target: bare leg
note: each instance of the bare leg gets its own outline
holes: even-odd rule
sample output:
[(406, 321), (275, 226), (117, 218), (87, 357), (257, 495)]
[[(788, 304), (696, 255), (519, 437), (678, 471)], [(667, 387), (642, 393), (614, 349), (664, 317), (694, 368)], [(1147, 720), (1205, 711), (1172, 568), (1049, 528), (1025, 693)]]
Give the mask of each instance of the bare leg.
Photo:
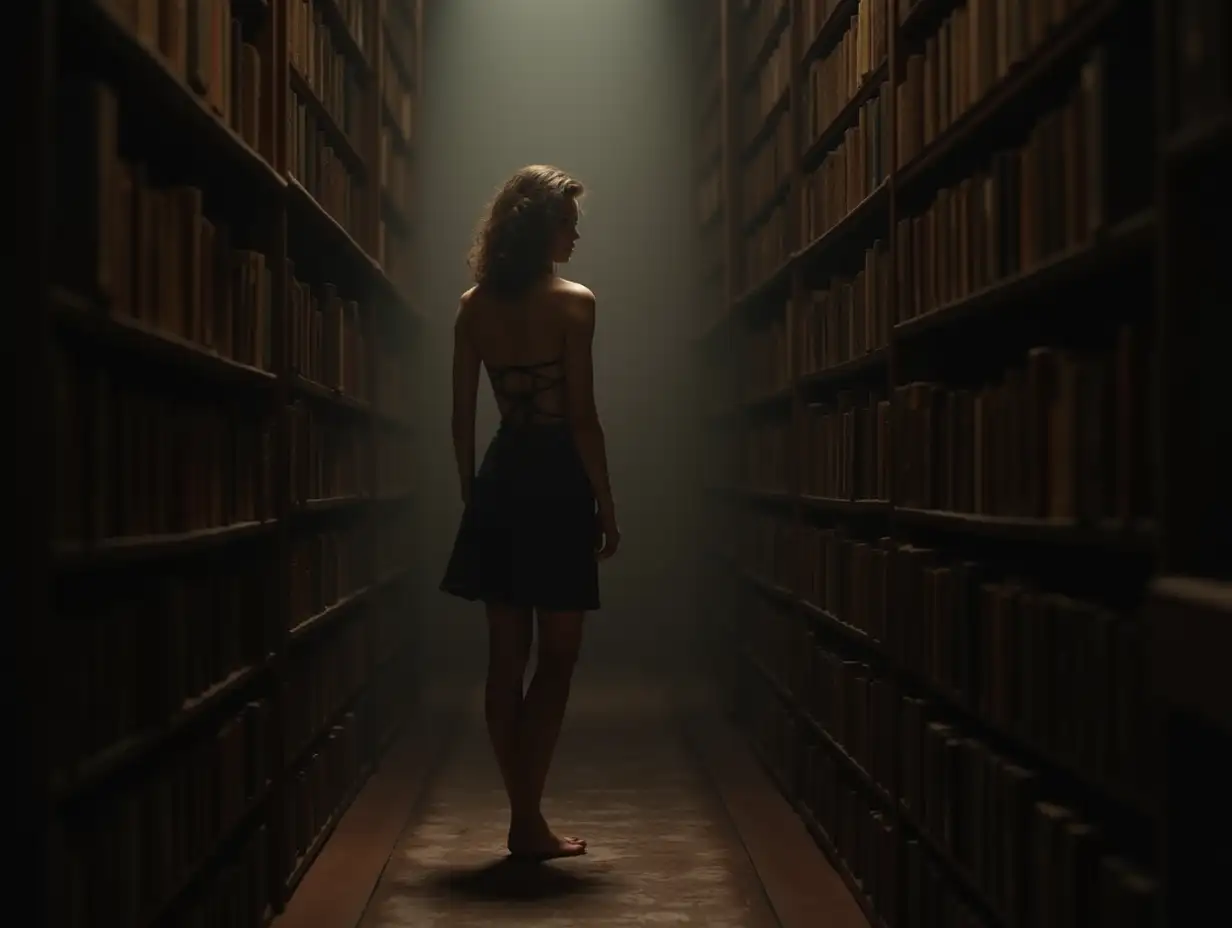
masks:
[(518, 731), (518, 798), (513, 807), (509, 837), (511, 853), (542, 858), (579, 855), (585, 851), (585, 842), (571, 838), (560, 838), (553, 834), (541, 813), (541, 802), (550, 765), (558, 739), (571, 686), (572, 677), (581, 644), (583, 616), (580, 612), (565, 613), (540, 611), (538, 616), (539, 642), (536, 671), (524, 698)]
[(485, 688), (485, 716), (490, 739), (512, 809), (516, 807), (518, 773), (517, 756), (518, 728), (522, 709), (524, 680), (533, 635), (532, 610), (487, 603), (489, 631), (488, 667)]

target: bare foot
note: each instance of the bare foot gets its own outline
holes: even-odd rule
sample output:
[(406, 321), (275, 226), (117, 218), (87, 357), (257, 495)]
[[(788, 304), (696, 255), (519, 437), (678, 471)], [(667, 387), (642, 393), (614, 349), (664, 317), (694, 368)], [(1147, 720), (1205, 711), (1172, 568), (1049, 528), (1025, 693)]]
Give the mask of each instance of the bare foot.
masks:
[(507, 845), (511, 855), (516, 858), (543, 861), (554, 859), (580, 856), (586, 853), (586, 841), (572, 837), (557, 837), (541, 818), (537, 823), (526, 826), (512, 826), (509, 832)]

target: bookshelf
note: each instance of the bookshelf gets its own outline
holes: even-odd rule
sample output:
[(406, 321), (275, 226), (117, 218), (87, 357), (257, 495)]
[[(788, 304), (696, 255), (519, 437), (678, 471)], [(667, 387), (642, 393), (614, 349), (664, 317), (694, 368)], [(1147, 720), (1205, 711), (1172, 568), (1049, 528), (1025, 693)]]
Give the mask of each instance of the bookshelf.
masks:
[(48, 130), (40, 139), (50, 174), (35, 211), (48, 234), (25, 247), (41, 284), (23, 377), (46, 402), (41, 419), (26, 417), (19, 441), (46, 470), (35, 483), (48, 504), (30, 519), (40, 586), (27, 703), (43, 709), (31, 759), (42, 906), (47, 925), (261, 926), (280, 911), (405, 717), (416, 660), (409, 595), (415, 440), (407, 378), (418, 322), (407, 294), (414, 278), (402, 258), (413, 237), (413, 126), (422, 58), (421, 3), (412, 0), (57, 0), (27, 29), (44, 62), (35, 70)]
[(1232, 88), (1227, 14), (1219, 3), (1133, 0), (728, 0), (717, 4), (728, 145), (727, 292), (718, 318), (706, 294), (695, 349), (706, 392), (704, 489), (709, 525), (702, 609), (733, 632), (721, 683), (760, 758), (875, 925), (891, 928), (1188, 924), (1213, 903), (1219, 865), (1198, 848), (1213, 811), (1226, 820), (1225, 768), (1208, 759), (1226, 752), (1230, 703), (1223, 664), (1229, 630), (1227, 453), (1224, 378), (1214, 373), (1228, 327), (1219, 257), (1229, 249), (1215, 194), (1226, 189)]

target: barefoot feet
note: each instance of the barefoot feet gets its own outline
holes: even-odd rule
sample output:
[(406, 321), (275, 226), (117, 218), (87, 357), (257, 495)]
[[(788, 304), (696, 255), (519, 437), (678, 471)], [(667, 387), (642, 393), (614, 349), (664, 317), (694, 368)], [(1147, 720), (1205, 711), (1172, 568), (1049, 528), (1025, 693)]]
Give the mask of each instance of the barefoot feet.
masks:
[(586, 841), (571, 837), (558, 837), (551, 830), (541, 815), (525, 823), (517, 822), (510, 826), (507, 844), (511, 856), (521, 859), (544, 861), (554, 859), (580, 856), (586, 853)]

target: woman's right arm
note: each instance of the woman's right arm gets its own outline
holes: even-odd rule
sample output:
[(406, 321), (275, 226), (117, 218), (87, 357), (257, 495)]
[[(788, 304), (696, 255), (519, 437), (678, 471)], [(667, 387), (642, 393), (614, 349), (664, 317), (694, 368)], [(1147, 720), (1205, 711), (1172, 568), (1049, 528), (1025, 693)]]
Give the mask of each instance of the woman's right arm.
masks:
[(593, 340), (595, 325), (595, 298), (589, 290), (579, 287), (579, 292), (570, 295), (566, 315), (566, 331), (564, 359), (567, 413), (574, 441), (595, 495), (601, 519), (605, 526), (615, 526), (614, 503), (609, 480), (604, 433), (596, 409), (593, 385)]

